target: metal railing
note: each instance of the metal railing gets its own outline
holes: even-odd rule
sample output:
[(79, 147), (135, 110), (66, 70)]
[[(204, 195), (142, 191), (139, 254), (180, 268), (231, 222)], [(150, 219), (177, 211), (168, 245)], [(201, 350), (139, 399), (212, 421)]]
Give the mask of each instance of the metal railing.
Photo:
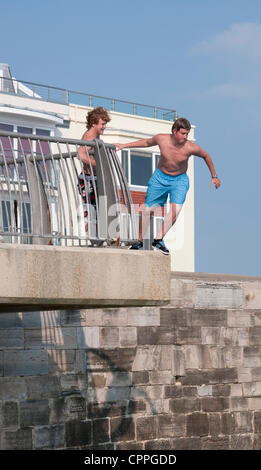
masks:
[(31, 82), (1, 77), (0, 78), (0, 92), (11, 93), (16, 95), (49, 101), (61, 104), (69, 105), (69, 103), (92, 107), (102, 106), (109, 110), (122, 113), (148, 117), (155, 119), (170, 121), (174, 121), (177, 117), (176, 111), (172, 109), (159, 107), (131, 102), (123, 100), (103, 97), (101, 96), (54, 87)]
[(107, 144), (100, 140), (89, 141), (40, 136), (0, 131), (0, 241), (12, 243), (24, 243), (58, 245), (91, 245), (114, 244), (119, 245), (132, 243), (137, 237), (136, 220), (131, 196), (125, 176), (113, 145)]

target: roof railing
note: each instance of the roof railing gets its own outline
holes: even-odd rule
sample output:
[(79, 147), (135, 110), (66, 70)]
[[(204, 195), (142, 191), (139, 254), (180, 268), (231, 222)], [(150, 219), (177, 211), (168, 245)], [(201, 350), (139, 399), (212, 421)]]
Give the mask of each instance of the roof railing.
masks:
[(81, 105), (93, 108), (99, 106), (104, 107), (110, 111), (146, 117), (159, 120), (174, 121), (177, 119), (177, 114), (175, 110), (171, 109), (132, 102), (124, 100), (99, 96), (92, 94), (65, 89), (21, 80), (0, 77), (0, 92), (9, 93), (18, 95), (67, 105), (72, 104)]

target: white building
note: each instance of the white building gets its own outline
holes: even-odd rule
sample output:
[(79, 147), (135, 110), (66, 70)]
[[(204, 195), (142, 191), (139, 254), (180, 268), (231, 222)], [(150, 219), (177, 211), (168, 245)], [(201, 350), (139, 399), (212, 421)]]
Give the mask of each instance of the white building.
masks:
[[(0, 64), (0, 130), (40, 135), (80, 139), (86, 128), (86, 115), (92, 107), (103, 106), (110, 112), (111, 120), (104, 133), (103, 140), (108, 143), (118, 142), (123, 143), (152, 136), (159, 133), (170, 133), (174, 118), (174, 111), (131, 103), (107, 98), (101, 98), (81, 93), (20, 81), (11, 76), (10, 69), (7, 64)], [(190, 157), (188, 173), (190, 181), (190, 188), (186, 201), (176, 224), (168, 233), (165, 240), (171, 255), (171, 267), (173, 271), (194, 271), (194, 178), (193, 157)], [(142, 204), (145, 197), (148, 179), (156, 167), (159, 156), (159, 147), (124, 150), (118, 153), (129, 183), (134, 204)], [(192, 126), (189, 138), (194, 141), (194, 126)], [(156, 226), (159, 220), (155, 219), (154, 223), (156, 232)]]

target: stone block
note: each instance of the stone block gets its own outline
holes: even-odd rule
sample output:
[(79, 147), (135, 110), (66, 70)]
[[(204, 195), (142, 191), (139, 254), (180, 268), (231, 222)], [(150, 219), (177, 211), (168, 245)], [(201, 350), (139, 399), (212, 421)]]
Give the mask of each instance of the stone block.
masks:
[(227, 315), (227, 323), (228, 327), (236, 327), (234, 328), (249, 327), (254, 326), (254, 318), (253, 313), (250, 312), (245, 310), (228, 310)]
[(123, 347), (127, 347), (136, 346), (137, 344), (137, 331), (136, 327), (120, 327), (119, 330), (120, 346)]
[(157, 439), (153, 440), (150, 440), (145, 442), (144, 449), (147, 450), (155, 450), (159, 451), (166, 450), (173, 450), (173, 439)]
[(49, 416), (50, 412), (48, 400), (28, 400), (20, 403), (20, 423), (22, 428), (30, 426), (49, 424)]
[(113, 327), (108, 327), (104, 328), (100, 328), (100, 346), (103, 348), (108, 348), (119, 347), (119, 328)]
[(128, 407), (131, 401), (127, 400), (119, 400), (116, 402), (98, 402), (88, 403), (88, 419), (109, 418), (125, 416), (125, 415), (130, 414), (135, 410), (136, 402), (134, 403), (129, 413), (128, 411)]
[(108, 387), (127, 387), (132, 385), (132, 377), (131, 373), (127, 372), (121, 372), (115, 371), (114, 373), (110, 372), (106, 374), (106, 381), (105, 386)]
[(11, 312), (5, 313), (1, 312), (0, 317), (0, 327), (1, 329), (21, 328), (23, 327), (22, 318), (22, 312)]
[(6, 350), (4, 353), (4, 376), (14, 376), (37, 375), (46, 375), (48, 372), (48, 355), (46, 350), (23, 350), (19, 351), (11, 350)]
[(99, 328), (97, 327), (90, 327), (86, 326), (88, 327), (78, 327), (77, 330), (77, 336), (78, 348), (85, 348), (83, 349), (92, 348), (99, 348), (100, 344), (100, 336)]
[(167, 307), (163, 307), (161, 308), (160, 309), (160, 326), (163, 327), (167, 327), (171, 328), (176, 327), (184, 327), (188, 326), (188, 322), (187, 317), (190, 310), (188, 309), (177, 308), (171, 307), (173, 308)]
[(252, 368), (261, 366), (261, 360), (260, 347), (256, 346), (252, 346), (248, 347), (244, 347), (243, 352), (244, 355), (243, 360), (243, 367), (250, 367)]
[(9, 400), (25, 400), (27, 396), (27, 393), (25, 379), (24, 377), (15, 377), (17, 378), (9, 377), (0, 377), (0, 400), (6, 401)]
[(16, 349), (24, 348), (24, 330), (21, 328), (10, 328), (6, 329), (0, 329), (0, 348), (3, 349), (7, 349), (11, 348)]
[(231, 411), (244, 411), (249, 409), (249, 407), (248, 398), (244, 397), (231, 397), (231, 405), (230, 407)]
[(132, 417), (116, 417), (110, 419), (110, 437), (112, 442), (119, 441), (130, 441), (135, 440), (135, 426), (134, 421)]
[(32, 450), (33, 446), (32, 441), (32, 429), (31, 429), (25, 428), (27, 429), (20, 429), (16, 431), (7, 431), (3, 433), (3, 443), (2, 450)]
[(27, 391), (27, 395), (28, 399), (33, 400), (49, 398), (52, 398), (60, 396), (61, 390), (59, 381), (57, 376), (53, 376), (47, 375), (49, 376), (40, 376), (26, 377), (25, 379)]
[(172, 371), (168, 370), (164, 371), (152, 371), (149, 373), (150, 377), (150, 384), (170, 384), (174, 383), (175, 380), (173, 376)]
[(82, 420), (86, 419), (87, 413), (87, 406), (85, 398), (81, 396), (76, 395), (74, 396), (70, 396), (65, 398), (66, 415), (71, 419), (69, 420)]
[(186, 415), (186, 422), (187, 436), (193, 436), (197, 437), (201, 436), (205, 436), (209, 434), (209, 421), (208, 416), (206, 413), (197, 412), (190, 414)]
[(66, 393), (78, 391), (83, 391), (87, 389), (88, 385), (88, 378), (86, 373), (78, 373), (77, 375), (75, 374), (62, 374), (60, 378), (60, 381), (61, 393)]
[(101, 348), (97, 349), (92, 349), (87, 351), (87, 370), (94, 372), (121, 371), (129, 371), (132, 369), (136, 352), (136, 348), (124, 348), (104, 349)]
[(229, 368), (236, 367), (240, 368), (243, 364), (243, 348), (241, 347), (224, 347), (221, 352), (222, 352), (223, 365)]
[(249, 450), (253, 449), (253, 436), (251, 435), (236, 435), (236, 434), (231, 436), (231, 444), (230, 449), (233, 450)]
[(261, 412), (259, 411), (255, 412), (254, 413), (254, 432), (257, 433), (261, 433)]
[(237, 368), (219, 368), (212, 370), (187, 370), (185, 375), (182, 379), (182, 385), (200, 385), (198, 386), (205, 385), (213, 384), (237, 382)]
[(137, 344), (140, 345), (154, 344), (164, 345), (168, 344), (170, 345), (174, 344), (178, 342), (178, 338), (176, 329), (167, 327), (157, 327), (137, 327)]
[(242, 385), (241, 383), (237, 384), (231, 384), (231, 398), (232, 396), (235, 397), (239, 397), (243, 396), (243, 392)]
[(232, 347), (239, 346), (249, 346), (249, 328), (230, 328), (222, 327), (220, 330), (220, 346)]
[(50, 414), (49, 420), (50, 424), (54, 424), (61, 423), (65, 422), (69, 420), (69, 417), (67, 413), (66, 401), (66, 397), (62, 396), (61, 397), (52, 399), (49, 400)]
[(205, 436), (202, 440), (202, 450), (229, 450), (230, 448), (230, 444), (229, 437), (225, 436), (219, 437), (214, 436), (211, 438), (205, 438)]
[(172, 450), (175, 449), (175, 451), (178, 450), (201, 450), (201, 439), (199, 438), (174, 438), (176, 439), (172, 439)]
[(261, 324), (261, 311), (254, 311), (253, 315), (254, 317), (254, 324), (258, 326), (260, 326)]
[(246, 309), (260, 309), (261, 307), (261, 283), (259, 282), (244, 282), (243, 285), (243, 307)]
[[(147, 400), (143, 399), (134, 399), (128, 401), (128, 405), (126, 414), (132, 415), (135, 414), (140, 414), (145, 415), (146, 413), (148, 402)], [(148, 414), (151, 414), (151, 404), (150, 402), (149, 407)]]
[(101, 388), (105, 387), (106, 383), (106, 379), (107, 375), (103, 373), (96, 373), (92, 374), (88, 374), (88, 386), (92, 388)]
[(221, 413), (221, 433), (225, 435), (230, 435), (234, 433), (235, 431), (235, 413), (231, 412), (223, 413)]
[(159, 415), (158, 418), (158, 438), (160, 438), (183, 437), (185, 434), (185, 416), (184, 414), (176, 413), (178, 414), (166, 415)]
[(1, 426), (5, 427), (18, 426), (18, 406), (17, 402), (8, 401), (3, 403), (2, 402), (0, 420)]
[[(173, 376), (177, 377), (178, 376), (184, 376), (185, 374), (185, 356), (183, 347), (178, 346), (174, 346), (173, 349), (173, 353), (172, 372)], [(166, 360), (165, 363), (166, 365)]]
[(147, 417), (138, 417), (136, 420), (136, 432), (137, 440), (140, 441), (156, 439), (158, 437), (157, 434), (157, 420), (155, 416), (149, 416)]
[(38, 329), (47, 328), (59, 327), (60, 325), (60, 319), (61, 315), (59, 310), (48, 310), (46, 311), (23, 312), (22, 313), (22, 326), (25, 328), (34, 328)]
[(191, 386), (184, 386), (183, 388), (182, 386), (183, 392), (184, 397), (197, 397), (198, 395), (197, 391), (197, 387)]
[(81, 421), (83, 422), (75, 421), (70, 421), (65, 424), (65, 438), (67, 447), (76, 447), (78, 448), (92, 443), (92, 438), (91, 421)]
[(210, 436), (214, 436), (213, 437), (221, 434), (221, 413), (210, 413), (209, 416), (209, 432)]
[[(255, 367), (251, 369), (252, 376), (251, 374), (251, 376), (253, 381), (261, 381), (261, 367)], [(249, 381), (251, 381), (250, 379)]]
[(35, 449), (41, 450), (42, 449), (55, 449), (64, 448), (65, 442), (65, 424), (55, 424), (57, 425), (52, 425), (37, 427), (36, 426), (34, 431), (35, 439)]
[(229, 399), (224, 397), (205, 397), (201, 399), (202, 409), (202, 411), (207, 412), (222, 412), (229, 409)]
[(242, 288), (237, 284), (229, 284), (216, 282), (196, 282), (195, 289), (195, 308), (213, 308), (217, 309), (232, 308), (238, 308), (242, 307), (243, 303), (243, 295)]
[(149, 381), (149, 371), (136, 371), (132, 373), (132, 381), (133, 385), (143, 384), (147, 384)]
[(134, 309), (130, 307), (131, 308), (111, 308), (103, 309), (102, 321), (99, 324), (99, 326), (103, 326), (114, 327), (112, 326), (121, 327), (119, 326), (125, 327), (128, 323), (128, 312), (134, 312), (138, 309)]
[(109, 441), (110, 440), (109, 429), (109, 419), (97, 419), (93, 420), (93, 444), (95, 445), (101, 443), (105, 443)]
[(213, 386), (211, 385), (200, 385), (202, 386), (198, 386), (197, 389), (198, 396), (203, 397), (208, 396), (212, 396), (213, 390)]
[(261, 396), (261, 382), (251, 382), (247, 383), (244, 383), (243, 386), (243, 396), (247, 397), (260, 396)]
[(0, 377), (4, 375), (4, 351), (0, 351)]
[(135, 371), (157, 370), (159, 365), (160, 346), (154, 346), (148, 347), (144, 346), (146, 347), (138, 347), (137, 350), (134, 361), (133, 360), (132, 370)]
[(175, 342), (180, 345), (191, 344), (201, 344), (202, 341), (201, 336), (201, 328), (198, 326), (190, 326), (188, 327), (178, 327), (176, 331), (177, 333), (177, 338)]
[(41, 349), (45, 348), (50, 349), (76, 349), (77, 345), (76, 338), (76, 328), (66, 328), (56, 327), (54, 328), (31, 329), (25, 328), (25, 348), (32, 349)]
[(223, 326), (227, 324), (227, 310), (214, 308), (212, 309), (198, 308), (190, 309), (188, 313), (188, 325), (194, 326), (209, 327), (219, 327)]
[(164, 396), (166, 398), (181, 398), (182, 396), (183, 391), (181, 386), (179, 385), (166, 385), (164, 388), (165, 391)]
[(255, 326), (250, 328), (249, 329), (250, 346), (251, 345), (255, 346), (259, 345), (260, 347), (261, 343), (261, 326)]
[(159, 308), (149, 307), (144, 307), (139, 309), (131, 308), (127, 310), (127, 325), (125, 326), (160, 326), (160, 312)]
[(170, 304), (175, 307), (187, 308), (188, 307), (194, 307), (195, 299), (195, 285), (194, 281), (175, 279), (171, 279), (171, 297)]
[(207, 345), (216, 345), (220, 344), (220, 334), (221, 330), (220, 327), (206, 327), (204, 326), (201, 328), (202, 344)]
[(199, 399), (197, 398), (176, 398), (174, 399), (170, 399), (169, 406), (172, 413), (190, 413), (196, 411), (200, 411), (201, 409), (201, 404)]
[(261, 433), (257, 433), (259, 434), (254, 434), (253, 450), (261, 450)]
[[(213, 385), (212, 389), (213, 395), (214, 396), (218, 396), (229, 397), (231, 394), (231, 387), (234, 385), (232, 384), (224, 384), (220, 383), (222, 384)], [(238, 384), (233, 384), (235, 385), (237, 385)]]
[(253, 413), (248, 411), (240, 411), (242, 412), (237, 412), (234, 414), (235, 418), (235, 434), (244, 433), (251, 433), (254, 431), (253, 428)]
[(259, 397), (254, 397), (246, 399), (248, 400), (248, 409), (250, 410), (257, 411), (261, 410), (261, 396), (257, 396)]
[(144, 448), (144, 444), (140, 442), (138, 443), (134, 441), (129, 441), (131, 442), (124, 442), (116, 443), (116, 446), (115, 450), (121, 450), (125, 451), (132, 450), (143, 450)]
[[(252, 380), (252, 371), (256, 370), (249, 367), (240, 367), (238, 370), (238, 382), (240, 383), (247, 382), (251, 382)], [(260, 378), (261, 376), (261, 367), (260, 369)], [(255, 379), (253, 378), (253, 380), (257, 380)]]
[(48, 368), (49, 374), (58, 373), (56, 372), (72, 373), (72, 372), (76, 373), (78, 370), (76, 359), (76, 350), (59, 350), (51, 349), (46, 352), (48, 352)]

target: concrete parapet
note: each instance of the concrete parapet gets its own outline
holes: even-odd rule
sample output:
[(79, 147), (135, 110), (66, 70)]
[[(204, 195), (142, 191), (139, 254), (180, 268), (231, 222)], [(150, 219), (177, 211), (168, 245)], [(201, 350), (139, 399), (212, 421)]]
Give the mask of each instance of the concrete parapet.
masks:
[(64, 247), (0, 244), (0, 310), (6, 310), (17, 307), (27, 309), (64, 308), (84, 308), (97, 306), (154, 305), (167, 303), (170, 298), (170, 259), (159, 253), (148, 251), (134, 252), (123, 249), (105, 248)]

